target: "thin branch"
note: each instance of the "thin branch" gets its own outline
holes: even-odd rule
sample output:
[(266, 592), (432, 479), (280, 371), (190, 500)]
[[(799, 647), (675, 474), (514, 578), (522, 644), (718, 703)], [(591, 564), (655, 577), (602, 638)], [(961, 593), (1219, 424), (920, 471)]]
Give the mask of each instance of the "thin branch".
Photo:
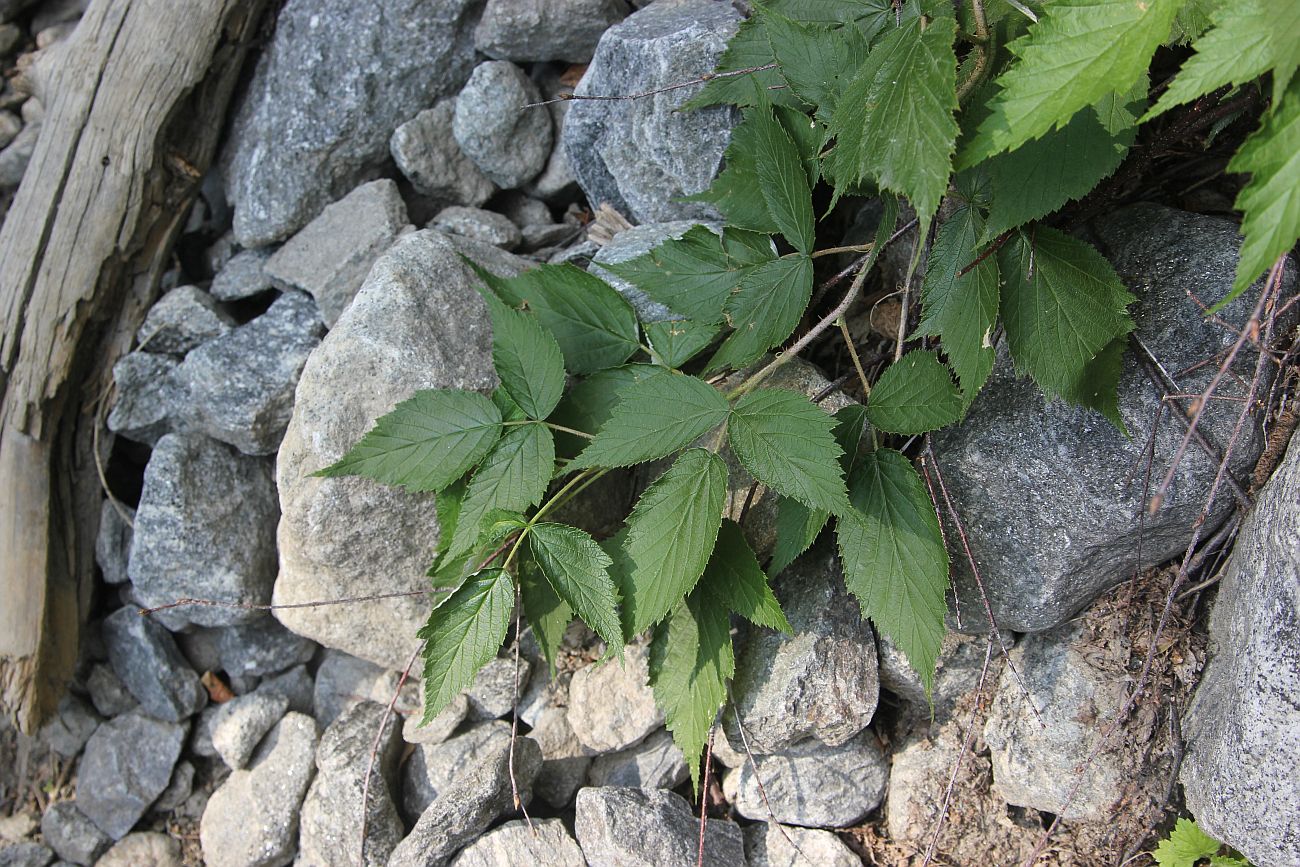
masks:
[(514, 675), (512, 706), (511, 736), (508, 753), (508, 771), (514, 807), (522, 812), (530, 831), (537, 837), (537, 831), (520, 796), (515, 771), (515, 746), (518, 735), (518, 701), (520, 693), (520, 655), (522, 615), (521, 582), (515, 581), (515, 608)]
[(867, 243), (858, 245), (851, 245), (828, 248), (815, 251), (810, 255), (814, 259), (830, 255), (854, 253), (870, 253), (874, 245), (872, 241)]
[(218, 600), (184, 597), (167, 604), (138, 610), (141, 616), (149, 616), (157, 612), (185, 606), (198, 606), (270, 611), (275, 610), (310, 608), (366, 602), (426, 595), (434, 595), (446, 591), (430, 588), (409, 591), (401, 591), (298, 603), (272, 604), (259, 604), (228, 602)]
[(363, 786), (361, 806), (362, 813), (358, 851), (358, 864), (366, 864), (365, 851), (365, 843), (368, 826), (368, 811), (370, 784), (378, 752), (389, 721), (393, 714), (396, 703), (415, 663), (423, 650), (424, 642), (422, 641), (411, 656), (403, 672), (381, 719), (369, 756)]
[(704, 867), (704, 856), (707, 815), (708, 791), (711, 769), (711, 763), (715, 732), (715, 727), (711, 727), (706, 746), (704, 768), (701, 776), (699, 829), (697, 859), (697, 867)]
[(562, 93), (555, 97), (544, 101), (525, 104), (520, 111), (566, 101), (613, 101), (636, 100), (708, 82), (714, 80), (750, 74), (777, 68), (777, 63), (773, 63), (725, 72), (709, 72), (688, 81), (674, 83), (669, 85), (629, 95), (581, 95), (574, 93)]
[(842, 315), (838, 320), (840, 330), (863, 389), (864, 399), (870, 395), (871, 387), (855, 346), (846, 321)]

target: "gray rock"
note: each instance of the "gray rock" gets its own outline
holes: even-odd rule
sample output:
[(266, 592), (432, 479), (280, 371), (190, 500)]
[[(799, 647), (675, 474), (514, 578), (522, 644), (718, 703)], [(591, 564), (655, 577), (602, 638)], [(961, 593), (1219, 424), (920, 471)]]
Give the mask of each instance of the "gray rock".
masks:
[[(880, 686), (902, 699), (907, 704), (907, 715), (913, 720), (929, 719), (933, 713), (933, 722), (944, 722), (949, 718), (957, 701), (978, 686), (987, 644), (984, 636), (970, 636), (948, 631), (944, 636), (936, 666), (931, 696), (927, 697), (925, 687), (919, 675), (911, 666), (905, 653), (883, 634), (879, 638), (879, 672)], [(1015, 645), (1014, 635), (1004, 632), (1001, 639), (1008, 649)], [(992, 650), (995, 659), (1001, 654), (1000, 646), (995, 643)]]
[(283, 695), (272, 692), (257, 691), (228, 701), (221, 705), (211, 724), (213, 747), (230, 769), (245, 768), (256, 748), (263, 738), (285, 715), (288, 709), (288, 699)]
[(185, 725), (155, 720), (134, 712), (111, 719), (99, 727), (89, 741), (79, 767), (78, 808), (115, 841), (126, 835), (168, 785), (187, 733)]
[[(472, 274), (459, 258), (458, 250), (500, 273), (515, 273), (524, 263), (489, 246), (423, 231), (404, 236), (377, 262), (355, 300), (307, 362), (298, 387), (293, 416), (279, 453), (277, 476), (282, 513), (279, 535), (280, 570), (273, 601), (280, 604), (428, 588), (426, 572), (438, 537), (433, 497), (384, 486), (363, 478), (314, 478), (311, 474), (341, 457), (371, 428), (375, 419), (421, 388), (472, 388), (488, 392), (497, 385), (490, 354), (490, 329), (484, 304), (474, 287)], [(430, 600), (422, 596), (318, 608), (279, 610), (274, 615), (293, 632), (395, 669), (404, 669), (416, 645), (415, 633), (427, 620)]]
[(288, 707), (290, 711), (311, 715), (314, 711), (314, 682), (305, 665), (298, 665), (283, 673), (267, 679), (256, 688), (258, 692), (285, 696), (288, 701)]
[(498, 658), (491, 660), (480, 669), (466, 693), (469, 702), (467, 718), (473, 721), (498, 719), (510, 713), (514, 705), (516, 676), (521, 690), (528, 682), (531, 671), (531, 663), (521, 655), (517, 676), (514, 658)]
[(57, 715), (44, 725), (40, 731), (41, 741), (55, 752), (66, 758), (73, 758), (80, 752), (102, 721), (92, 708), (79, 698), (71, 693), (66, 693), (59, 702)]
[(296, 382), (309, 353), (319, 344), (322, 328), (317, 307), (307, 295), (291, 291), (278, 298), (264, 314), (189, 353), (176, 372), (177, 381), (187, 392), (192, 418), (191, 427), (253, 455), (275, 454), (292, 412)]
[(546, 223), (548, 224), (526, 224), (522, 228), (523, 247), (528, 250), (535, 250), (551, 247), (565, 243), (578, 237), (581, 233), (581, 229), (567, 224)]
[(531, 824), (523, 820), (507, 822), (479, 838), (463, 850), (451, 863), (452, 867), (511, 867), (525, 863), (537, 867), (573, 867), (586, 864), (581, 848), (571, 836), (560, 819), (534, 819)]
[(522, 232), (508, 218), (500, 214), (482, 209), (458, 206), (452, 206), (439, 211), (428, 227), (448, 233), (470, 238), (508, 250), (512, 250), (519, 246), (522, 241)]
[(32, 32), (38, 34), (47, 29), (65, 23), (74, 24), (82, 15), (89, 5), (89, 0), (54, 0), (50, 2), (46, 1), (33, 16), (30, 27)]
[(299, 829), (299, 811), (315, 771), (313, 758), (318, 742), (318, 731), (312, 718), (296, 713), (289, 713), (276, 726), (258, 749), (248, 770), (235, 770), (209, 799), (200, 824), (200, 840), (205, 861), (211, 867), (267, 867), (288, 864), (293, 857)]
[[(676, 220), (674, 221), (647, 223), (620, 232), (593, 256), (587, 270), (607, 282), (629, 301), (637, 311), (638, 317), (642, 322), (654, 322), (682, 318), (664, 305), (652, 300), (645, 292), (601, 266), (607, 264), (619, 264), (641, 256), (670, 239), (679, 239), (696, 225), (702, 225), (698, 220)], [(705, 224), (716, 233), (720, 231), (720, 224)]]
[[(393, 800), (401, 741), (398, 727), (391, 718), (385, 723), (372, 769), (371, 756), (386, 708), (375, 702), (363, 702), (350, 709), (332, 723), (322, 736), (316, 757), (317, 774), (302, 805), (298, 862), (328, 867), (335, 865), (355, 867), (359, 851), (363, 867), (382, 867), (403, 835), (403, 827)], [(366, 816), (367, 833), (363, 850), (357, 836), (363, 809)], [(370, 769), (368, 800), (363, 802), (368, 768)]]
[[(568, 100), (547, 104), (551, 118), (556, 140), (542, 172), (522, 188), (530, 195), (548, 202), (561, 203), (571, 201), (576, 198), (580, 192), (576, 177), (570, 164), (565, 149), (560, 141), (566, 116), (571, 104)], [(554, 80), (555, 88), (548, 87), (547, 79), (541, 82), (543, 97), (551, 99), (561, 92), (569, 92), (567, 87)]]
[(458, 850), (478, 836), (500, 817), (514, 810), (513, 793), (515, 786), (524, 805), (530, 800), (532, 783), (540, 770), (541, 754), (537, 744), (526, 736), (515, 740), (513, 764), (514, 786), (511, 781), (510, 762), (510, 745), (508, 741), (483, 757), (476, 767), (442, 792), (423, 814), (408, 835), (393, 851), (387, 867), (440, 867)]
[(409, 225), (405, 205), (393, 180), (383, 179), (361, 185), (327, 207), (305, 227), (293, 236), (266, 261), (263, 270), (277, 288), (307, 292), (315, 298), (325, 325), (331, 328), (357, 292), (375, 261)]
[(461, 149), (492, 182), (503, 188), (517, 188), (536, 177), (544, 168), (552, 148), (553, 131), (549, 112), (539, 108), (523, 110), (523, 106), (543, 101), (536, 85), (514, 64), (504, 61), (491, 61), (477, 66), (456, 100), (453, 122), (453, 134)]
[(327, 651), (317, 671), (314, 688), (314, 702), (317, 720), (327, 727), (343, 713), (363, 701), (373, 701), (386, 705), (396, 689), (399, 675), (364, 660), (338, 651)]
[(805, 867), (810, 864), (820, 867), (861, 867), (861, 859), (833, 834), (827, 831), (791, 826), (786, 827), (767, 822), (744, 828), (744, 847), (749, 867)]
[(86, 687), (96, 711), (104, 717), (113, 717), (129, 711), (139, 704), (126, 686), (109, 665), (97, 663), (92, 668), (87, 678)]
[(166, 834), (154, 832), (137, 832), (128, 835), (112, 846), (96, 864), (95, 867), (182, 867), (181, 847), (179, 842)]
[(41, 832), (45, 843), (54, 850), (60, 858), (78, 865), (91, 865), (111, 847), (113, 841), (82, 812), (74, 801), (62, 801), (49, 806), (41, 820)]
[[(1064, 622), (1108, 588), (1133, 575), (1140, 547), (1142, 563), (1161, 562), (1183, 552), (1218, 466), (1193, 444), (1180, 464), (1167, 500), (1158, 513), (1139, 519), (1146, 506), (1143, 481), (1147, 442), (1165, 393), (1149, 383), (1132, 351), (1127, 353), (1119, 386), (1119, 409), (1129, 436), (1116, 430), (1098, 414), (1059, 402), (1046, 403), (1032, 381), (1016, 379), (1004, 347), (992, 375), (962, 425), (936, 432), (933, 445), (956, 511), (966, 519), (969, 542), (999, 627), (1016, 631), (1042, 631)], [(1235, 340), (1235, 335), (1206, 318), (1189, 292), (1209, 305), (1226, 294), (1233, 281), (1240, 243), (1233, 221), (1141, 204), (1117, 212), (1094, 226), (1101, 248), (1139, 300), (1132, 308), (1139, 337), (1168, 371), (1175, 372), (1215, 356)], [(953, 557), (953, 576), (966, 630), (987, 629), (978, 592), (964, 557)], [(1235, 401), (1213, 400), (1197, 428), (1211, 442), (1223, 447), (1242, 407)], [(1166, 416), (1157, 427), (1151, 479), (1162, 479), (1185, 433), (1181, 425)], [(1253, 466), (1264, 442), (1256, 424), (1249, 424), (1238, 441), (1230, 469), (1239, 476)], [(1243, 326), (1258, 295), (1248, 291), (1218, 314), (1235, 327)], [(1181, 393), (1201, 393), (1216, 367), (1208, 365), (1177, 378)], [(1235, 506), (1227, 488), (1221, 490), (1202, 532), (1209, 535)], [(1245, 346), (1233, 371), (1249, 380), (1254, 368), (1254, 353)], [(1245, 387), (1229, 375), (1216, 393), (1229, 398)], [(1295, 269), (1288, 267), (1284, 287), (1295, 286)]]
[(561, 707), (545, 707), (538, 715), (529, 736), (537, 742), (542, 751), (543, 766), (534, 784), (534, 793), (547, 803), (556, 808), (567, 806), (584, 783), (592, 763), (592, 757), (573, 732), (568, 722), (565, 709)]
[(590, 61), (600, 37), (606, 29), (622, 20), (629, 12), (627, 4), (621, 0), (569, 0), (547, 3), (521, 3), (514, 0), (489, 0), (475, 32), (475, 48), (495, 60), (528, 61), (563, 60), (573, 63), (585, 63)]
[(21, 182), (35, 149), (42, 125), (40, 122), (28, 122), (17, 134), (7, 146), (0, 150), (0, 190), (15, 190)]
[(273, 618), (265, 617), (250, 623), (224, 628), (217, 633), (217, 646), (221, 668), (231, 676), (262, 676), (278, 673), (311, 661), (317, 648), (315, 643), (289, 631)]
[[(727, 106), (687, 112), (677, 110), (700, 89), (688, 86), (636, 100), (574, 101), (563, 128), (563, 145), (574, 172), (592, 207), (606, 202), (636, 223), (683, 219), (718, 219), (715, 209), (705, 204), (674, 201), (708, 188), (720, 167), (737, 113)], [(606, 31), (575, 93), (582, 95), (617, 96), (634, 94), (694, 79), (714, 69), (740, 17), (733, 7), (704, 0), (659, 0)]]
[[(757, 772), (749, 762), (728, 772), (724, 779), (724, 792), (739, 815), (756, 820), (770, 819), (769, 809), (784, 824), (818, 827), (847, 827), (858, 822), (883, 801), (890, 768), (873, 734), (869, 731), (849, 743), (834, 748), (810, 739), (790, 747), (782, 753), (755, 757)], [(761, 779), (767, 802), (757, 783)]]
[(178, 646), (192, 668), (199, 672), (219, 671), (222, 667), (219, 646), (222, 628), (192, 627), (174, 635)]
[[(7, 146), (22, 129), (22, 122), (18, 116), (8, 111), (0, 111), (0, 148)], [(0, 29), (0, 49), (9, 36), (10, 32), (20, 33), (17, 28), (12, 25), (2, 25)], [(5, 55), (7, 51), (0, 51), (0, 56)]]
[(55, 859), (55, 853), (45, 846), (34, 842), (20, 842), (0, 846), (0, 867), (45, 867)]
[(234, 122), (225, 161), (228, 198), (235, 208), (234, 233), (245, 248), (284, 239), (357, 184), (377, 176), (388, 156), (388, 140), (394, 128), (443, 96), (455, 92), (470, 73), (474, 58), (471, 29), (478, 4), (469, 0), (385, 0), (358, 6), (350, 0), (292, 0), (279, 13), (274, 37), (258, 61), (256, 72)]
[(137, 334), (138, 347), (150, 352), (182, 356), (206, 341), (227, 333), (234, 327), (234, 320), (217, 306), (212, 296), (195, 286), (187, 285), (169, 291), (151, 307)]
[(644, 644), (632, 644), (627, 647), (623, 659), (590, 665), (574, 673), (569, 688), (568, 721), (576, 737), (594, 753), (614, 752), (637, 743), (663, 724), (665, 717), (654, 701), (653, 691), (648, 684), (648, 647)]
[(96, 538), (95, 559), (107, 584), (122, 584), (129, 580), (128, 571), (128, 560), (131, 543), (135, 510), (129, 507), (106, 498), (101, 507), (99, 530)]
[(767, 629), (742, 627), (732, 688), (733, 703), (724, 716), (728, 740), (734, 745), (743, 742), (736, 720), (743, 724), (750, 748), (755, 754), (776, 753), (811, 735), (832, 747), (849, 742), (870, 723), (876, 709), (879, 687), (874, 634), (855, 598), (847, 593), (836, 553), (827, 546), (817, 548), (795, 562), (772, 583), (793, 630), (793, 636)]
[(189, 748), (194, 755), (206, 758), (217, 758), (218, 754), (212, 741), (212, 731), (216, 716), (220, 709), (220, 705), (209, 705), (202, 710), (195, 720)]
[(20, 842), (29, 836), (35, 834), (39, 827), (39, 821), (29, 813), (19, 812), (0, 818), (0, 842)]
[(168, 813), (181, 807), (192, 795), (195, 772), (195, 767), (190, 761), (182, 760), (177, 763), (167, 787), (159, 796), (150, 809), (153, 813)]
[(272, 288), (271, 280), (264, 270), (264, 266), (272, 251), (266, 249), (242, 250), (229, 259), (215, 276), (210, 287), (210, 294), (219, 301), (234, 301), (254, 296)]
[[(192, 434), (170, 434), (160, 439), (146, 467), (141, 497), (137, 511), (129, 565), (136, 600), (146, 607), (163, 605), (188, 597), (249, 605), (267, 604), (276, 572), (274, 525), (277, 516), (276, 497), (271, 467), (265, 459), (247, 456), (209, 437)], [(171, 609), (158, 614), (160, 620), (172, 626), (190, 623), (211, 626), (245, 623), (265, 616), (264, 612), (247, 609), (197, 605)], [(130, 677), (118, 666), (118, 674), (130, 685)]]
[(446, 740), (465, 718), (468, 712), (469, 704), (468, 699), (463, 693), (453, 699), (426, 725), (421, 725), (423, 717), (422, 710), (408, 715), (403, 725), (402, 735), (406, 743), (414, 745), (428, 745), (439, 744)]
[[(670, 791), (611, 787), (607, 788), (585, 788), (577, 794), (575, 832), (587, 862), (594, 867), (690, 867), (697, 864), (699, 828), (698, 819), (684, 798)], [(745, 863), (741, 830), (733, 821), (711, 818), (706, 825), (703, 862), (707, 865), (739, 865)]]
[(421, 745), (411, 755), (402, 769), (402, 811), (409, 823), (414, 824), (431, 803), (471, 769), (483, 763), (486, 758), (495, 754), (504, 744), (508, 747), (511, 735), (509, 723), (493, 721), (475, 727), (458, 736), (437, 745)]
[(589, 784), (598, 787), (611, 786), (653, 789), (658, 788), (671, 789), (685, 781), (689, 773), (683, 754), (665, 729), (654, 733), (640, 743), (621, 751), (597, 756), (592, 763), (588, 777)]
[(488, 201), (497, 188), (462, 151), (454, 138), (452, 127), (455, 105), (455, 99), (444, 99), (395, 129), (390, 142), (390, 151), (399, 169), (417, 191), (438, 201), (477, 207)]
[(144, 617), (131, 607), (123, 607), (114, 612), (103, 621), (103, 633), (113, 670), (140, 704), (142, 711), (158, 719), (177, 723), (199, 711), (206, 703), (207, 695), (196, 674), (186, 663), (169, 632), (150, 618)]
[(171, 357), (145, 352), (132, 352), (122, 357), (114, 366), (113, 370), (116, 398), (106, 423), (110, 430), (131, 440), (153, 445), (164, 435), (173, 431), (176, 426), (175, 417), (184, 411), (185, 393), (175, 376), (179, 363)]
[(1295, 699), (1300, 693), (1300, 520), (1300, 440), (1293, 440), (1280, 468), (1260, 492), (1254, 510), (1240, 529), (1231, 560), (1226, 568), (1210, 620), (1211, 655), (1182, 726), (1188, 747), (1180, 775), (1188, 807), (1206, 832), (1236, 848), (1256, 864), (1300, 863), (1300, 794), (1294, 774), (1295, 756), (1300, 754), (1300, 710)]

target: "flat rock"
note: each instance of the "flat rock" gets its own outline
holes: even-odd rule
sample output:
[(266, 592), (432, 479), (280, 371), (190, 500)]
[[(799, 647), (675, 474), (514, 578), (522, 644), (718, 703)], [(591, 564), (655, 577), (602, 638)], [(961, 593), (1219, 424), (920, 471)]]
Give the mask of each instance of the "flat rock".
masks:
[(221, 705), (212, 722), (212, 740), (214, 749), (230, 769), (239, 769), (246, 766), (263, 737), (283, 718), (288, 709), (288, 699), (283, 695), (272, 692), (257, 691), (246, 695), (237, 697)]
[(563, 807), (571, 803), (577, 791), (585, 782), (593, 760), (590, 753), (576, 736), (568, 722), (566, 711), (563, 707), (546, 707), (538, 713), (529, 736), (537, 742), (542, 751), (543, 765), (534, 785), (535, 794), (553, 807)]
[(220, 301), (233, 301), (248, 298), (266, 291), (272, 288), (271, 280), (264, 270), (264, 266), (272, 251), (268, 249), (243, 250), (233, 255), (215, 275), (209, 289), (211, 296)]
[(132, 441), (153, 445), (163, 436), (176, 428), (176, 416), (184, 411), (186, 400), (185, 391), (176, 378), (176, 371), (180, 364), (173, 357), (146, 352), (131, 352), (124, 356), (114, 365), (113, 374), (116, 397), (107, 420), (108, 429)]
[(111, 584), (122, 584), (129, 580), (128, 561), (133, 531), (130, 521), (134, 521), (135, 513), (134, 509), (106, 498), (101, 508), (99, 528), (96, 539), (95, 558), (105, 582)]
[(338, 201), (326, 206), (320, 214), (276, 251), (265, 263), (264, 270), (274, 286), (283, 290), (300, 290), (314, 297), (326, 326), (332, 327), (357, 292), (375, 261), (409, 225), (405, 205), (393, 180), (381, 179), (359, 186)]
[[(137, 511), (128, 570), (136, 599), (145, 607), (164, 605), (188, 597), (251, 605), (267, 604), (276, 572), (274, 525), (278, 512), (271, 464), (263, 459), (245, 455), (225, 444), (199, 434), (170, 434), (159, 440), (146, 467), (141, 497)], [(208, 627), (244, 623), (266, 616), (264, 612), (238, 608), (195, 605), (158, 612), (158, 619), (173, 628), (192, 623)], [(119, 669), (118, 673), (130, 684), (127, 674)]]
[(134, 712), (111, 719), (99, 727), (89, 741), (79, 766), (77, 805), (102, 831), (115, 840), (125, 836), (168, 785), (187, 733), (185, 725), (155, 720)]
[(179, 842), (166, 834), (155, 832), (135, 832), (126, 836), (115, 844), (95, 863), (95, 867), (182, 867), (181, 847)]
[(493, 721), (471, 728), (462, 734), (436, 745), (422, 745), (413, 751), (402, 770), (402, 813), (413, 825), (434, 801), (473, 768), (481, 764), (504, 745), (508, 747), (511, 735), (510, 724), (498, 721)]
[(249, 623), (220, 629), (217, 635), (217, 649), (221, 667), (228, 674), (234, 676), (264, 676), (278, 673), (311, 661), (317, 648), (315, 643), (289, 631), (273, 618), (265, 617)]
[(474, 207), (482, 206), (498, 188), (462, 151), (454, 138), (452, 127), (456, 99), (443, 99), (396, 128), (390, 141), (390, 151), (399, 169), (417, 191), (438, 201)]
[(492, 211), (462, 206), (451, 206), (440, 211), (433, 219), (428, 227), (447, 233), (469, 238), (508, 250), (512, 250), (519, 246), (522, 241), (522, 231), (504, 215)]
[(627, 645), (623, 659), (590, 665), (574, 673), (569, 688), (568, 721), (576, 737), (594, 753), (614, 752), (637, 743), (663, 724), (665, 716), (655, 703), (653, 692), (648, 683), (648, 647), (644, 644)]
[(53, 849), (59, 857), (74, 864), (85, 865), (91, 864), (109, 849), (113, 841), (82, 812), (74, 801), (62, 801), (49, 806), (41, 820), (41, 832), (45, 843)]
[(152, 619), (144, 617), (131, 607), (122, 607), (103, 620), (103, 634), (113, 670), (140, 704), (142, 711), (158, 719), (178, 723), (203, 708), (208, 695), (200, 683), (198, 675), (189, 667), (168, 631)]
[(507, 822), (479, 838), (463, 850), (451, 863), (452, 867), (513, 867), (524, 864), (540, 867), (573, 867), (586, 864), (581, 848), (569, 834), (561, 819), (533, 819), (531, 825), (523, 819)]
[(748, 867), (804, 867), (809, 864), (819, 867), (861, 867), (861, 859), (835, 835), (827, 831), (793, 826), (782, 826), (766, 822), (749, 826), (744, 829), (744, 844)]
[(549, 112), (539, 109), (524, 110), (523, 106), (542, 102), (539, 90), (520, 68), (506, 61), (489, 61), (476, 67), (456, 100), (453, 122), (453, 134), (462, 151), (497, 186), (508, 189), (519, 187), (536, 177), (544, 168), (553, 144), (553, 131)]
[[(682, 87), (637, 100), (575, 100), (565, 120), (562, 142), (572, 169), (593, 208), (605, 202), (636, 223), (683, 219), (717, 219), (717, 212), (707, 204), (674, 201), (708, 188), (719, 169), (738, 113), (726, 106), (687, 112), (677, 111), (700, 87)], [(584, 76), (575, 90), (578, 95), (625, 96), (696, 79), (714, 69), (741, 16), (732, 6), (702, 0), (658, 0), (605, 31)]]
[(609, 753), (596, 757), (592, 763), (588, 776), (589, 785), (599, 787), (610, 786), (655, 789), (672, 789), (687, 779), (688, 771), (684, 756), (666, 729), (654, 733), (638, 744), (615, 753)]
[(151, 352), (182, 356), (206, 341), (222, 335), (233, 329), (234, 321), (228, 314), (218, 308), (212, 296), (195, 286), (190, 285), (173, 288), (151, 307), (136, 335), (139, 347)]
[(489, 0), (474, 34), (476, 49), (493, 59), (525, 62), (530, 61), (563, 60), (573, 63), (585, 63), (590, 61), (602, 33), (625, 17), (629, 10), (624, 0), (567, 0), (544, 3), (520, 3), (513, 0)]
[(228, 197), (235, 209), (234, 233), (241, 246), (256, 247), (287, 237), (360, 182), (376, 177), (388, 155), (388, 139), (397, 125), (460, 87), (473, 67), (472, 29), (478, 5), (470, 0), (383, 0), (358, 6), (350, 0), (290, 0), (279, 13), (271, 42), (260, 56), (253, 79), (237, 111), (223, 163)]
[(423, 719), (422, 708), (407, 715), (402, 728), (403, 739), (410, 745), (431, 745), (443, 743), (467, 716), (469, 704), (468, 699), (463, 693), (454, 698), (426, 725), (421, 724)]
[[(586, 788), (577, 793), (575, 831), (584, 856), (592, 867), (690, 867), (697, 864), (699, 829), (698, 819), (684, 798), (670, 791), (611, 787), (607, 788)], [(745, 863), (741, 829), (730, 820), (711, 818), (706, 825), (703, 862), (707, 865), (739, 865)]]

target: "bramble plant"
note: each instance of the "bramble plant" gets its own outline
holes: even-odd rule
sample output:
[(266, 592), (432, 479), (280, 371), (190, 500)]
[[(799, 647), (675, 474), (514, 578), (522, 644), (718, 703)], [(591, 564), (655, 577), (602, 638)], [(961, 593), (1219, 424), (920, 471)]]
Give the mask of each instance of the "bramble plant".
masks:
[(1204, 832), (1194, 820), (1179, 818), (1167, 838), (1161, 841), (1151, 854), (1156, 863), (1162, 867), (1194, 867), (1204, 861), (1211, 867), (1250, 867), (1248, 861), (1236, 854), (1223, 855), (1219, 854), (1224, 847), (1220, 842)]
[[(617, 654), (634, 637), (651, 628), (650, 684), (698, 785), (700, 757), (734, 671), (730, 617), (789, 632), (790, 627), (739, 525), (723, 518), (728, 482), (724, 445), (756, 480), (779, 496), (776, 546), (766, 572), (781, 572), (833, 521), (846, 583), (876, 627), (899, 646), (928, 687), (943, 636), (949, 560), (928, 488), (893, 436), (921, 435), (959, 421), (989, 376), (1001, 334), (1019, 371), (1030, 374), (1045, 394), (1096, 410), (1120, 427), (1116, 390), (1133, 299), (1107, 261), (1085, 241), (1038, 222), (1088, 193), (1120, 166), (1142, 122), (1209, 93), (1271, 75), (1271, 104), (1229, 168), (1253, 174), (1238, 198), (1246, 238), (1231, 298), (1245, 289), (1300, 236), (1299, 5), (1292, 0), (1057, 0), (1030, 8), (1015, 0), (768, 0), (740, 25), (717, 69), (687, 107), (740, 106), (723, 173), (697, 199), (713, 203), (726, 220), (720, 233), (700, 226), (632, 261), (605, 266), (681, 318), (641, 323), (629, 303), (601, 279), (566, 263), (502, 278), (473, 264), (493, 323), (493, 363), (502, 385), (492, 394), (428, 389), (399, 404), (322, 476), (357, 475), (436, 494), (440, 527), (433, 584), (448, 591), (423, 629), (426, 720), (466, 687), (506, 639), (517, 599), (552, 667), (563, 631), (577, 615)], [(897, 360), (872, 384), (858, 365), (865, 402), (829, 415), (803, 394), (765, 386), (772, 372), (842, 321), (885, 244), (899, 235), (899, 199), (911, 204), (917, 227), (907, 282), (923, 260), (919, 328), (899, 334)], [(672, 459), (666, 470), (643, 492), (620, 532), (603, 540), (551, 519), (558, 509), (610, 470)], [(818, 250), (814, 192), (824, 183), (832, 206), (843, 197), (876, 196), (886, 205), (872, 244)], [(848, 290), (828, 313), (811, 308), (817, 259), (844, 251), (859, 254)], [(1190, 43), (1194, 53), (1150, 108), (1148, 70), (1158, 47)], [(788, 340), (809, 314), (820, 319), (790, 346)]]

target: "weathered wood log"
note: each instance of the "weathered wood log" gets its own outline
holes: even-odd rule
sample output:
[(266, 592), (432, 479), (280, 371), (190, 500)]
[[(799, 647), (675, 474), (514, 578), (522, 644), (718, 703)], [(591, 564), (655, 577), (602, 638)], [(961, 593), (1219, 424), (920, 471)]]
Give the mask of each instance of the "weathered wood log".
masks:
[(96, 406), (110, 388), (112, 363), (127, 350), (152, 298), (200, 181), (213, 159), (226, 110), (266, 0), (93, 0), (72, 37), (58, 49), (37, 80), (47, 113), (39, 143), (0, 234), (0, 707), (25, 731), (32, 731), (56, 705), (76, 662), (79, 629), (89, 605), (101, 489), (96, 469)]

